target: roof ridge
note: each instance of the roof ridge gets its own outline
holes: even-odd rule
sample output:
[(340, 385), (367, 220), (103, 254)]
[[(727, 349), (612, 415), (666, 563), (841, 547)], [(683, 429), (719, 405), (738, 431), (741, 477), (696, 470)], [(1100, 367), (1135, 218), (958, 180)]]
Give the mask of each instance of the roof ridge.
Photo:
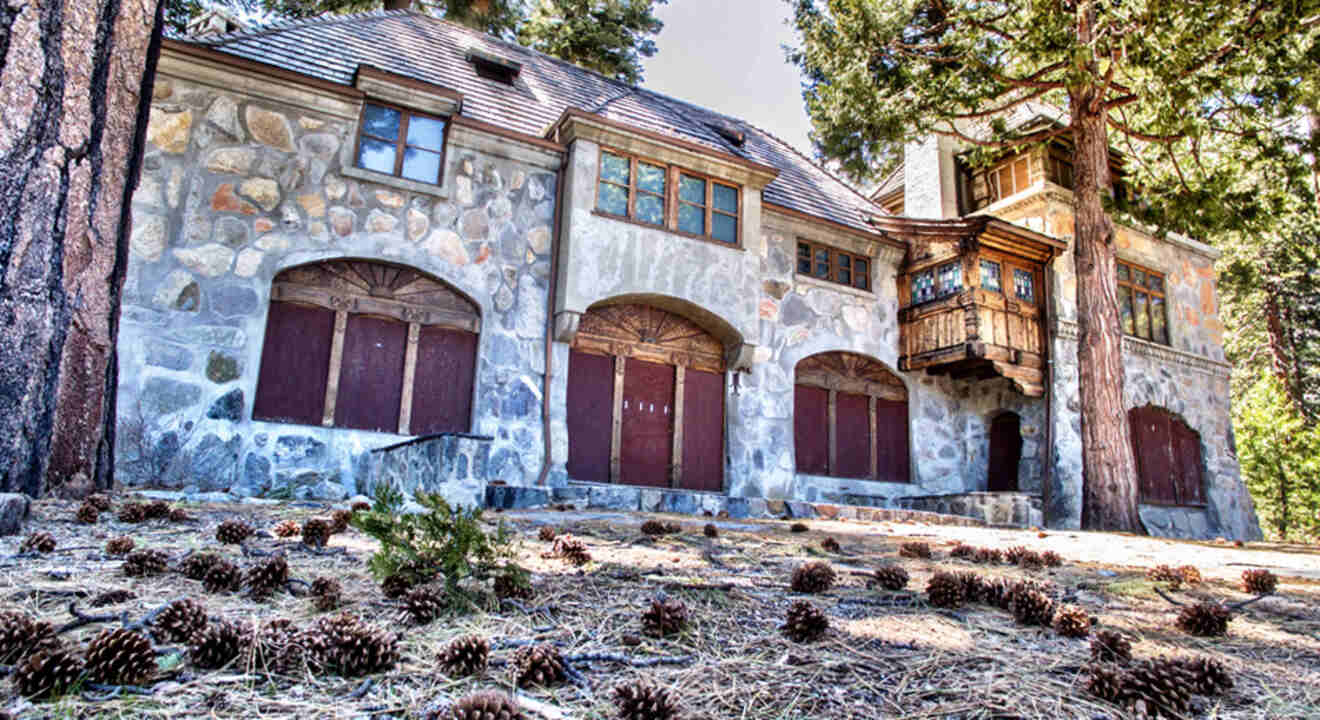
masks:
[(301, 18), (283, 18), (261, 22), (250, 28), (246, 28), (223, 34), (202, 37), (184, 36), (187, 40), (198, 43), (217, 46), (232, 41), (260, 37), (273, 33), (318, 24), (337, 24), (342, 22), (384, 18), (412, 14), (413, 10), (389, 10), (379, 8), (371, 10), (339, 14), (329, 12)]

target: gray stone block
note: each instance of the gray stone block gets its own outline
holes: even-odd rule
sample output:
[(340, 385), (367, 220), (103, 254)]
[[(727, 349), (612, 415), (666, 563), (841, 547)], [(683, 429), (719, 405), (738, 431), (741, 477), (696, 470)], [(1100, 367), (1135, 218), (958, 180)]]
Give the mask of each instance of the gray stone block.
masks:
[(621, 486), (594, 486), (590, 488), (589, 501), (589, 507), (618, 510), (635, 511), (640, 508), (640, 489), (635, 487)]
[(22, 531), (25, 522), (29, 514), (30, 506), (30, 500), (27, 495), (20, 493), (2, 493), (0, 497), (0, 536), (14, 535)]
[(660, 508), (662, 512), (693, 515), (700, 513), (699, 498), (691, 492), (663, 492)]
[(751, 516), (751, 504), (749, 500), (745, 498), (730, 497), (726, 499), (725, 508), (730, 518), (739, 519), (747, 518)]
[(195, 405), (201, 399), (201, 388), (197, 385), (163, 377), (152, 377), (145, 382), (139, 395), (144, 412), (149, 413), (149, 417), (173, 413)]
[(193, 451), (190, 472), (191, 479), (201, 491), (212, 491), (227, 490), (234, 485), (241, 440), (237, 435), (226, 442), (214, 434), (208, 434), (201, 440)]
[(146, 347), (146, 356), (145, 361), (147, 365), (178, 371), (188, 370), (192, 362), (192, 353), (184, 347), (167, 343), (147, 342)]
[(216, 400), (208, 411), (206, 417), (210, 419), (216, 419), (234, 421), (242, 420), (244, 407), (244, 394), (242, 389), (235, 388)]
[(487, 486), (486, 491), (486, 506), (491, 508), (508, 509), (518, 509), (547, 506), (550, 501), (550, 493), (546, 488), (506, 486)]
[(786, 501), (785, 506), (789, 517), (794, 518), (808, 519), (816, 517), (817, 513), (815, 507), (809, 503), (797, 501)]

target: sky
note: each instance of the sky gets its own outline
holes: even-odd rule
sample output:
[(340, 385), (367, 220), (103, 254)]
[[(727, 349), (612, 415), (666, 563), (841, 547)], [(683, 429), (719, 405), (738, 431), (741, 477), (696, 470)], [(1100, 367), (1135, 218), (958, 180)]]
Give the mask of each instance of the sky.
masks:
[(808, 134), (810, 127), (801, 95), (799, 70), (786, 61), (781, 45), (796, 43), (794, 30), (787, 24), (791, 10), (785, 0), (670, 0), (670, 4), (657, 6), (656, 16), (666, 24), (656, 39), (658, 53), (644, 62), (644, 87), (745, 120), (781, 138), (805, 154), (811, 155)]

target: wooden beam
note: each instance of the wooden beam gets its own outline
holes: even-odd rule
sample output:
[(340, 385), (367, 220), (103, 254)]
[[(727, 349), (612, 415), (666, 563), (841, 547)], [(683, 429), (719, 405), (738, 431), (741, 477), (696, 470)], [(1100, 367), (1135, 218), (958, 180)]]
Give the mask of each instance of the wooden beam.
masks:
[(678, 364), (675, 368), (675, 384), (674, 413), (672, 419), (672, 462), (671, 487), (676, 489), (681, 487), (683, 470), (682, 455), (684, 427), (684, 401), (685, 367)]
[(878, 458), (878, 447), (877, 432), (878, 428), (877, 413), (877, 399), (873, 396), (868, 398), (870, 463), (868, 471), (868, 476), (873, 480), (877, 479), (876, 474), (876, 469)]
[(348, 311), (338, 310), (335, 314), (335, 325), (332, 343), (322, 423), (326, 427), (333, 427), (336, 408), (338, 387), (342, 364), (344, 342)]
[(626, 358), (622, 356), (615, 356), (613, 405), (612, 418), (610, 475), (610, 482), (617, 484), (621, 482), (621, 439), (623, 403), (624, 378)]
[(828, 438), (829, 448), (827, 472), (833, 472), (837, 467), (837, 390), (830, 389), (828, 397)]
[(405, 360), (403, 384), (399, 414), (399, 433), (405, 435), (410, 434), (411, 409), (413, 399), (420, 331), (420, 325), (414, 322), (408, 324), (408, 336), (405, 351)]

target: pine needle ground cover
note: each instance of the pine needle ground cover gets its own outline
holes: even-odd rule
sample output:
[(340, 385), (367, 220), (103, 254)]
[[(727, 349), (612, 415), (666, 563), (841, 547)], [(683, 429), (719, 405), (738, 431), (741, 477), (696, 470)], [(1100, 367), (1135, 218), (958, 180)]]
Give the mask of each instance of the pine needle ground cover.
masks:
[[(324, 549), (275, 534), (278, 524), (331, 516), (332, 507), (187, 505), (189, 520), (151, 519), (129, 525), (107, 511), (92, 525), (77, 522), (78, 503), (38, 501), (25, 534), (0, 540), (0, 613), (14, 612), (61, 630), (79, 615), (105, 618), (58, 634), (74, 661), (101, 631), (130, 625), (184, 597), (201, 602), (213, 626), (225, 621), (249, 632), (281, 619), (305, 629), (349, 613), (374, 629), (398, 634), (392, 667), (347, 676), (282, 662), (273, 652), (260, 661), (228, 655), (219, 627), (203, 663), (188, 658), (187, 644), (157, 632), (155, 672), (139, 686), (114, 688), (83, 682), (56, 700), (21, 699), (12, 680), (0, 684), (0, 709), (16, 717), (249, 718), (425, 718), (478, 691), (513, 693), (527, 718), (618, 718), (617, 687), (667, 688), (686, 719), (796, 720), (846, 718), (1127, 718), (1128, 711), (1089, 692), (1090, 638), (1066, 638), (1047, 626), (1018, 624), (1011, 613), (982, 597), (952, 609), (931, 606), (925, 590), (936, 571), (1040, 584), (1059, 606), (1078, 607), (1094, 620), (1092, 635), (1117, 631), (1130, 640), (1133, 663), (1161, 658), (1217, 661), (1234, 682), (1222, 695), (1191, 695), (1189, 718), (1309, 718), (1320, 705), (1320, 551), (1302, 546), (1187, 542), (1069, 533), (813, 520), (806, 532), (791, 533), (789, 523), (717, 520), (718, 538), (704, 536), (705, 518), (665, 516), (681, 530), (652, 537), (639, 529), (649, 515), (527, 511), (485, 514), (480, 522), (491, 535), (501, 520), (516, 539), (516, 562), (530, 571), (533, 593), (417, 624), (410, 620), (405, 599), (387, 599), (368, 564), (379, 545), (354, 527), (331, 536)], [(245, 574), (278, 552), (288, 560), (288, 582), (260, 598), (243, 589), (212, 592), (180, 571), (188, 556), (215, 554)], [(1179, 608), (1158, 594), (1186, 605), (1245, 602), (1242, 571), (1268, 566), (1278, 578), (1277, 593), (1234, 611), (1225, 637), (1198, 637), (1178, 629)], [(512, 687), (519, 650), (547, 644), (557, 649), (570, 671), (561, 683)], [(124, 576), (121, 556), (106, 555), (105, 542), (124, 535), (169, 557), (169, 569), (158, 575)], [(1004, 562), (976, 562), (976, 553), (950, 557), (958, 542), (978, 548), (1060, 553), (1062, 566), (1030, 569)], [(490, 645), (484, 672), (447, 672), (441, 659), (453, 640), (482, 638)], [(819, 609), (829, 621), (824, 635), (798, 644), (782, 630), (792, 605), (802, 599)], [(648, 635), (641, 618), (660, 598), (684, 603), (687, 619), (678, 633)], [(827, 591), (795, 595), (790, 586), (794, 569), (816, 561), (829, 563), (837, 577)], [(1196, 565), (1205, 581), (1173, 590), (1145, 578), (1149, 567)], [(558, 556), (539, 530), (547, 525), (584, 543), (592, 559), (580, 566)], [(341, 585), (337, 607), (320, 612), (310, 584), (326, 576)], [(18, 554), (26, 532), (49, 531), (58, 543), (52, 554)], [(256, 530), (239, 545), (215, 542), (215, 529), (224, 521), (242, 521)], [(889, 591), (875, 582), (876, 569), (898, 566), (911, 577), (904, 590)], [(902, 557), (899, 550), (905, 542), (928, 542), (932, 558)], [(119, 602), (93, 608), (96, 596), (120, 590)], [(826, 536), (839, 541), (839, 553), (820, 549)], [(173, 622), (167, 617), (143, 628), (150, 633)]]

